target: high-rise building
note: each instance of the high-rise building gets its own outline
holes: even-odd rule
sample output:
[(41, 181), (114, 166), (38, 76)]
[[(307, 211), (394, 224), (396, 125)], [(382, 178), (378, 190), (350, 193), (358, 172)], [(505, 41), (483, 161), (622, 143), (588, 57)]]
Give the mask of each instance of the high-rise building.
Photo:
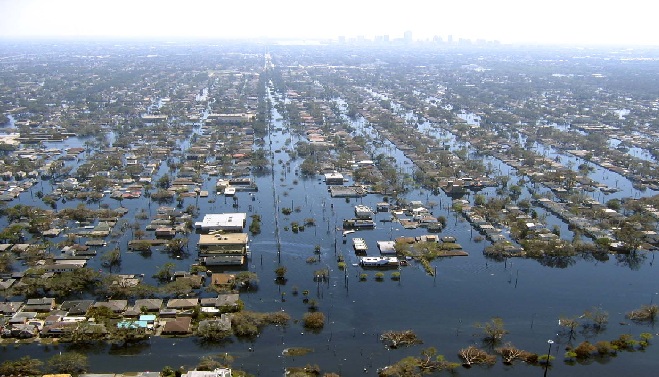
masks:
[(407, 45), (408, 44), (412, 43), (412, 31), (405, 31), (404, 34), (404, 41)]

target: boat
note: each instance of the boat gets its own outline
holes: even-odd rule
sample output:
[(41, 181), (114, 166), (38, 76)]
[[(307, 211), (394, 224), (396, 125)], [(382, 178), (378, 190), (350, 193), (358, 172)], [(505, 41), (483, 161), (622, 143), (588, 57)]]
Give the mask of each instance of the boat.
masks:
[(351, 234), (356, 232), (356, 230), (352, 229), (348, 230), (343, 231), (343, 237), (347, 237), (347, 235)]
[(233, 187), (226, 187), (224, 190), (224, 195), (227, 196), (234, 196), (236, 192), (236, 189)]

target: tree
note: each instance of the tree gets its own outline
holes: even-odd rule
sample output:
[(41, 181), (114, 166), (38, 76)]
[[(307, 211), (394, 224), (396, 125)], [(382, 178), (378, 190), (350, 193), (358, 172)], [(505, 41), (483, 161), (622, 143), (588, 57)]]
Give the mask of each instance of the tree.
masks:
[(463, 360), (463, 364), (465, 367), (469, 367), (473, 364), (486, 364), (493, 365), (496, 361), (496, 356), (489, 354), (483, 350), (477, 348), (473, 346), (468, 347), (460, 350), (458, 354), (461, 359)]
[(165, 174), (159, 178), (157, 182), (157, 187), (162, 188), (160, 189), (165, 189), (169, 188), (171, 182), (170, 178), (168, 174)]
[(241, 271), (235, 275), (234, 279), (235, 283), (238, 287), (243, 287), (249, 289), (249, 288), (257, 286), (259, 281), (258, 276), (256, 273), (249, 271)]
[(568, 341), (573, 341), (571, 340), (575, 339), (576, 331), (579, 325), (579, 322), (574, 318), (565, 317), (561, 317), (558, 322), (561, 327), (563, 328), (563, 332), (568, 335)]
[(43, 364), (40, 360), (31, 358), (30, 356), (24, 356), (16, 360), (7, 360), (0, 364), (0, 375), (11, 376), (27, 376), (40, 375), (42, 374), (41, 367)]
[(198, 364), (195, 369), (199, 371), (212, 371), (218, 368), (222, 368), (226, 365), (224, 365), (218, 360), (217, 360), (212, 356), (202, 356)]
[(188, 240), (187, 238), (175, 238), (168, 240), (168, 241), (165, 247), (167, 251), (168, 251), (175, 254), (181, 254), (187, 246)]
[(510, 343), (506, 343), (506, 345), (495, 349), (495, 352), (501, 355), (504, 364), (512, 364), (514, 360), (526, 360), (527, 358), (528, 352), (517, 348)]
[(230, 327), (228, 328), (221, 322), (212, 320), (200, 322), (198, 327), (195, 333), (196, 336), (200, 337), (205, 340), (215, 341), (224, 339), (231, 336), (231, 332)]
[(49, 370), (53, 373), (60, 373), (76, 375), (84, 373), (88, 370), (88, 359), (86, 355), (75, 352), (67, 352), (55, 355), (48, 360), (47, 364)]
[(260, 233), (261, 231), (261, 219), (260, 215), (254, 214), (255, 215), (251, 215), (252, 221), (249, 227), (250, 232), (255, 235)]
[(659, 306), (654, 304), (652, 305), (644, 305), (640, 308), (627, 313), (626, 317), (633, 321), (642, 322), (647, 322), (654, 323), (659, 312)]
[(112, 267), (120, 264), (121, 262), (121, 252), (119, 248), (116, 248), (112, 250), (105, 253), (101, 258), (103, 266), (108, 267)]
[(478, 206), (484, 206), (486, 203), (486, 197), (482, 194), (476, 194), (474, 200), (474, 204)]
[(168, 283), (162, 287), (162, 291), (174, 297), (181, 297), (189, 295), (193, 289), (192, 285), (189, 279), (178, 279)]
[(573, 350), (576, 355), (577, 359), (587, 359), (597, 352), (598, 348), (587, 341), (584, 341), (577, 346)]
[(303, 322), (305, 328), (314, 329), (320, 329), (324, 327), (325, 321), (325, 315), (321, 312), (308, 312), (303, 315)]
[(641, 227), (636, 221), (632, 221), (628, 219), (623, 221), (618, 230), (614, 232), (615, 235), (618, 240), (622, 241), (626, 249), (630, 251), (631, 253), (635, 253), (642, 243), (644, 236), (643, 232), (637, 228)]
[(6, 273), (11, 271), (12, 270), (13, 258), (7, 253), (3, 253), (5, 254), (0, 254), (0, 273)]
[(231, 320), (232, 327), (233, 331), (236, 336), (250, 337), (254, 337), (258, 335), (260, 331), (260, 329), (264, 324), (264, 316), (262, 313), (258, 313), (247, 311), (242, 311), (232, 315)]
[(134, 323), (125, 323), (127, 324), (112, 327), (110, 331), (109, 340), (114, 344), (119, 345), (125, 347), (131, 344), (138, 343), (147, 339), (148, 337), (144, 330)]
[(173, 271), (175, 267), (174, 263), (170, 262), (166, 262), (156, 273), (153, 277), (161, 281), (161, 282), (166, 281), (171, 281), (171, 280), (173, 276)]
[(503, 318), (495, 317), (488, 322), (483, 324), (477, 323), (474, 326), (477, 328), (482, 329), (483, 333), (483, 340), (488, 343), (495, 344), (501, 340), (508, 332), (504, 326)]
[(422, 342), (412, 330), (405, 330), (403, 331), (388, 331), (384, 333), (380, 336), (380, 340), (386, 343), (389, 348), (394, 349), (398, 348), (400, 346), (408, 346), (416, 344), (421, 344)]
[(285, 276), (287, 271), (287, 268), (284, 266), (279, 266), (275, 269), (276, 279), (277, 281), (282, 282), (286, 280)]
[(608, 322), (608, 313), (600, 308), (595, 307), (591, 309), (584, 312), (583, 316), (588, 319), (592, 321), (592, 326), (596, 332), (602, 331), (606, 326)]
[(80, 344), (89, 343), (106, 339), (107, 333), (106, 329), (105, 324), (101, 323), (97, 323), (88, 321), (83, 321), (78, 323), (71, 333), (70, 335), (72, 343)]

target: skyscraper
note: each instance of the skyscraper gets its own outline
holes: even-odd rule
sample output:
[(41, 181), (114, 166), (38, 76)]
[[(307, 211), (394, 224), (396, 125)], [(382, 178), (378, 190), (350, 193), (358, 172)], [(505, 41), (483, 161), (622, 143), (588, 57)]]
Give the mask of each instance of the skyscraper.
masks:
[(404, 34), (404, 42), (407, 44), (411, 44), (413, 40), (412, 39), (412, 31), (405, 31)]

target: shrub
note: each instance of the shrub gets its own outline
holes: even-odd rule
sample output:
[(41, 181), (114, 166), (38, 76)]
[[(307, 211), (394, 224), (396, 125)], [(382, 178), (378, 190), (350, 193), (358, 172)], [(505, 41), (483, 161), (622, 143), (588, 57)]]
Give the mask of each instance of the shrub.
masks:
[(310, 312), (304, 314), (303, 318), (304, 326), (310, 329), (320, 329), (324, 327), (325, 321), (325, 315), (321, 312)]

